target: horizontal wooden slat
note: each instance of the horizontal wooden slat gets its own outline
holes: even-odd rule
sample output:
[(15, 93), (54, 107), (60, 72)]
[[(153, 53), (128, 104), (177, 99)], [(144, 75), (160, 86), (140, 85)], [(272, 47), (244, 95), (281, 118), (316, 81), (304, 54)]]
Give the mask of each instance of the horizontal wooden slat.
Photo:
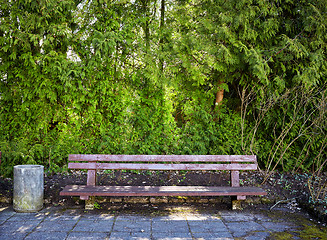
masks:
[(98, 163), (94, 162), (86, 163), (76, 163), (72, 162), (68, 164), (68, 169), (94, 169), (101, 170), (99, 169), (108, 170), (209, 170), (257, 170), (257, 164), (240, 164), (236, 163), (232, 164), (158, 164), (136, 163)]
[(76, 185), (67, 185), (60, 193), (61, 196), (128, 196), (233, 196), (262, 195), (266, 195), (266, 193), (263, 189), (255, 187), (223, 187), (201, 186), (98, 186)]
[(94, 154), (70, 154), (69, 157), (69, 161), (83, 161), (94, 162), (99, 161), (122, 162), (256, 162), (256, 155), (106, 155), (98, 154), (100, 155)]

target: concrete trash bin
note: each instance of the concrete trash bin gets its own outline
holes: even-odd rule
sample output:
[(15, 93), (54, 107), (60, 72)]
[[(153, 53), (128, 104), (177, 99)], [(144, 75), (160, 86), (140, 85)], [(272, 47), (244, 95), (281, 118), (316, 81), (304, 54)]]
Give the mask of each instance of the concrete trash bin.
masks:
[(43, 208), (44, 194), (44, 166), (40, 165), (18, 165), (14, 167), (14, 184), (13, 203), (13, 207), (16, 212), (37, 212)]

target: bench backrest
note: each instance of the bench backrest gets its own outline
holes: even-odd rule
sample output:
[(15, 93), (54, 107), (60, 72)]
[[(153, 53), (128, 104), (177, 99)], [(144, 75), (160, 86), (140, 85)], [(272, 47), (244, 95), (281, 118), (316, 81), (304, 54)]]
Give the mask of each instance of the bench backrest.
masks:
[(239, 170), (256, 170), (258, 166), (255, 155), (117, 155), (71, 154), (69, 157), (68, 169), (88, 169), (87, 181), (87, 185), (96, 185), (96, 171), (99, 170), (231, 170), (231, 187), (240, 187), (239, 176)]
[(256, 156), (252, 155), (90, 155), (74, 154), (69, 156), (68, 169), (74, 169), (109, 170), (119, 170), (117, 169), (126, 170), (257, 170), (257, 165)]

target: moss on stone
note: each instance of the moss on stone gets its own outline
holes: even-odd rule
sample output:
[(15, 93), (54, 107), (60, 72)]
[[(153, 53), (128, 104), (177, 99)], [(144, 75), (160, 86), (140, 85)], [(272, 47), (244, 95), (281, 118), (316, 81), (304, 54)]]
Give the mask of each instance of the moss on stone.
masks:
[(313, 225), (305, 225), (303, 230), (301, 232), (299, 236), (302, 239), (327, 239), (327, 230), (325, 229), (320, 228), (319, 226)]

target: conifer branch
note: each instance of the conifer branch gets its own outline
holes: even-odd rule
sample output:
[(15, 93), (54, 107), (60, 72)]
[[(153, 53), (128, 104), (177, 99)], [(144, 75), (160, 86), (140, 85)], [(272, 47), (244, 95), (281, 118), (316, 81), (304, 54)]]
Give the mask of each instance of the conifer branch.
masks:
[[(276, 52), (271, 56), (269, 58), (265, 63), (269, 62), (271, 58), (277, 55), (286, 49), (291, 43), (289, 42), (290, 43), (286, 44), (286, 46), (280, 50)], [(291, 42), (295, 41), (303, 32), (304, 31), (304, 27), (301, 32), (292, 39), (291, 38)]]

